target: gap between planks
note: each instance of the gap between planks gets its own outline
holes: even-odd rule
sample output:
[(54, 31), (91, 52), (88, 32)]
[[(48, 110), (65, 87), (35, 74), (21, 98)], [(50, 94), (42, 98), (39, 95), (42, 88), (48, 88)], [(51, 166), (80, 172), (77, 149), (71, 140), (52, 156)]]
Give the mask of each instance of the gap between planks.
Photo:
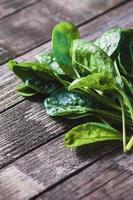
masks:
[[(114, 154), (114, 152), (111, 153), (104, 157), (103, 158), (92, 165), (86, 168), (82, 171), (81, 172), (76, 174), (63, 182), (63, 183), (55, 185), (56, 186), (52, 188), (48, 191), (45, 191), (40, 194), (37, 195), (30, 199), (31, 200), (37, 199), (38, 200), (45, 200), (47, 199), (52, 200), (56, 199), (61, 200), (63, 199), (68, 200), (72, 199), (75, 200), (84, 200), (93, 200), (91, 199), (98, 200), (113, 200), (113, 199), (117, 200), (121, 199), (122, 200), (131, 200), (130, 196), (133, 196), (132, 183), (133, 185), (133, 157), (130, 155), (123, 154), (121, 155), (118, 150), (118, 152)], [(128, 188), (130, 188), (128, 192), (127, 193)]]
[(11, 0), (7, 1), (5, 0), (5, 2), (3, 1), (4, 2), (0, 2), (0, 20), (2, 20), (6, 18), (10, 17), (16, 13), (22, 11), (22, 10), (31, 6), (41, 1), (44, 1), (42, 0), (27, 0), (29, 1), (25, 0), (16, 0), (16, 2), (14, 1), (9, 1)]
[(46, 194), (50, 194), (48, 193), (52, 190), (53, 190), (57, 189), (55, 188), (63, 184), (65, 184), (65, 181), (66, 183), (69, 179), (72, 180), (70, 179), (76, 177), (74, 176), (79, 176), (79, 174), (84, 172), (84, 170), (85, 170), (92, 167), (93, 165), (97, 165), (97, 163), (103, 159), (104, 159), (104, 157), (108, 156), (108, 158), (111, 153), (115, 151), (116, 152), (118, 151), (119, 153), (119, 148), (117, 147), (118, 148), (113, 148), (112, 150), (107, 152), (103, 155), (100, 156), (90, 163), (88, 163), (84, 166), (78, 169), (72, 173), (63, 178), (54, 184), (48, 187), (40, 193), (29, 199), (31, 200), (38, 199), (38, 197), (43, 196), (46, 192)]
[[(112, 146), (109, 142), (107, 146), (102, 144), (102, 149), (100, 144), (95, 146), (85, 148), (81, 148), (77, 151), (64, 148), (63, 139), (63, 135), (61, 137), (50, 142), (30, 153), (19, 159), (7, 167), (0, 170), (0, 183), (1, 181), (0, 193), (2, 198), (0, 200), (9, 199), (9, 198), (14, 199), (21, 200), (28, 199), (40, 193), (41, 192), (49, 190), (49, 189), (71, 177), (84, 169), (88, 166), (89, 167), (100, 159), (106, 155), (111, 153), (115, 149), (116, 153), (116, 146), (115, 148), (116, 143)], [(16, 187), (11, 187), (13, 185)], [(20, 198), (15, 198), (18, 196)], [(23, 185), (23, 187), (20, 186)]]

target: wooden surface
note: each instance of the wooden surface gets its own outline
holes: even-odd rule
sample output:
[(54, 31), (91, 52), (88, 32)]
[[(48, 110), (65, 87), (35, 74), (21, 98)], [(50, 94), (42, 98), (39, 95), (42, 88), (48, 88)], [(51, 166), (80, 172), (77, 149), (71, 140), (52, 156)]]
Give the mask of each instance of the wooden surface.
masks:
[[(68, 0), (60, 0), (56, 1), (52, 0), (42, 0), (17, 12), (7, 17), (0, 20), (0, 25), (1, 29), (0, 36), (0, 49), (1, 47), (0, 56), (0, 63), (6, 62), (9, 58), (13, 58), (26, 52), (48, 41), (51, 37), (51, 31), (54, 25), (58, 22), (62, 20), (72, 20), (74, 23), (79, 24), (84, 22), (84, 20), (89, 20), (101, 13), (123, 1), (121, 0), (112, 1), (108, 0), (100, 0), (102, 2), (99, 6), (91, 0), (90, 1), (86, 0), (81, 1), (81, 0), (74, 1)], [(7, 0), (7, 4), (10, 2)], [(14, 5), (11, 6), (14, 7)]]
[(91, 166), (87, 168), (81, 172), (72, 177), (63, 183), (59, 185), (47, 192), (37, 199), (37, 200), (41, 200), (41, 199), (45, 200), (49, 199), (53, 200), (56, 199), (61, 200), (63, 199), (67, 200), (71, 199), (75, 200), (79, 199), (86, 200), (94, 200), (92, 199), (101, 200), (106, 200), (108, 199), (113, 200), (117, 199), (124, 200), (132, 200), (133, 194), (133, 164), (131, 156), (124, 155), (120, 155), (120, 153), (114, 154), (114, 151), (113, 153), (105, 157), (101, 160), (98, 161)]
[(87, 148), (82, 148), (78, 150), (70, 150), (65, 148), (63, 142), (65, 131), (69, 129), (77, 123), (68, 120), (51, 118), (45, 112), (43, 104), (44, 97), (31, 98), (26, 100), (18, 95), (16, 90), (19, 80), (8, 70), (5, 62), (10, 58), (17, 58), (18, 61), (31, 60), (35, 60), (35, 55), (41, 52), (49, 50), (51, 45), (50, 39), (53, 26), (58, 22), (62, 20), (70, 20), (77, 24), (80, 28), (81, 36), (88, 39), (93, 39), (99, 36), (102, 32), (110, 27), (118, 26), (125, 27), (133, 27), (133, 1), (111, 0), (79, 0), (75, 1), (65, 0), (31, 0), (27, 1), (23, 0), (2, 0), (0, 3), (0, 64), (0, 123), (0, 200), (26, 200), (30, 199), (45, 200), (75, 200), (79, 199), (86, 200), (133, 200), (133, 160), (132, 155), (126, 155), (121, 152), (120, 147), (116, 148), (116, 143), (105, 145), (98, 145)]
[(11, 0), (13, 1), (7, 0), (1, 0), (0, 3), (0, 19), (2, 19), (9, 16), (14, 13), (26, 8), (26, 7), (30, 6), (35, 3), (39, 1), (40, 0), (27, 0), (29, 1), (25, 0)]

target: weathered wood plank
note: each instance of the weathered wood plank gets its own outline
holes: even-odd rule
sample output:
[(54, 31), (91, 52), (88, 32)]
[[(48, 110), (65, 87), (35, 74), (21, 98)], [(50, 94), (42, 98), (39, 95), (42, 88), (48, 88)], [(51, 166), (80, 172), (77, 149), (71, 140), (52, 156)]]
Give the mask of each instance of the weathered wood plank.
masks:
[[(15, 104), (20, 101), (24, 100), (24, 98), (19, 95), (17, 91), (17, 88), (20, 82), (20, 80), (16, 78), (16, 77), (12, 72), (8, 70), (7, 64), (3, 64), (5, 65), (0, 66), (0, 92), (1, 90), (0, 97), (0, 113), (9, 107)], [(47, 44), (40, 46), (42, 47), (37, 48), (29, 53), (25, 54), (25, 55), (20, 57), (17, 59), (15, 60), (22, 61), (33, 60), (36, 54), (40, 53), (44, 51), (49, 51), (50, 47), (50, 43), (47, 43)]]
[(65, 1), (60, 0), (56, 1), (52, 0), (46, 1), (41, 1), (14, 14), (0, 21), (1, 32), (0, 33), (0, 63), (6, 62), (10, 58), (12, 58), (22, 54), (40, 45), (50, 39), (51, 35), (51, 31), (54, 25), (58, 22), (62, 20), (70, 20), (77, 24), (81, 23), (85, 20), (88, 20), (114, 6), (119, 5), (117, 4), (125, 1), (123, 0), (101, 0), (99, 4), (99, 0), (95, 1), (91, 0), (87, 0), (79, 1), (81, 0), (73, 1), (63, 0)]
[(13, 13), (25, 8), (28, 6), (32, 5), (34, 3), (38, 2), (38, 0), (27, 0), (29, 1), (25, 0), (10, 0), (12, 1), (8, 0), (1, 0), (0, 3), (0, 19), (1, 19), (8, 16), (9, 15), (13, 14)]
[(59, 138), (54, 140), (31, 152), (0, 171), (0, 200), (11, 199), (23, 200), (27, 200), (45, 190), (52, 185), (69, 176), (77, 170), (86, 166), (90, 165), (95, 162), (99, 159), (105, 154), (109, 153), (110, 146), (104, 148), (104, 144), (96, 153), (96, 148), (90, 148), (85, 151), (81, 150), (77, 152), (73, 150), (67, 149), (63, 145), (64, 135)]
[(43, 98), (29, 101), (26, 101), (21, 103), (8, 111), (8, 110), (1, 115), (0, 116), (0, 169), (4, 165), (23, 155), (30, 150), (37, 147), (37, 146), (41, 145), (60, 134), (72, 127), (72, 123), (68, 122), (67, 120), (57, 119), (55, 118), (53, 119), (47, 115), (44, 109), (43, 102)]
[(133, 159), (132, 155), (117, 155), (112, 154), (111, 156), (107, 156), (107, 157), (97, 162), (90, 167), (89, 167), (75, 176), (74, 176), (62, 184), (58, 185), (58, 186), (41, 196), (36, 199), (38, 200), (52, 200), (56, 199), (61, 200), (63, 199), (68, 200), (72, 199), (73, 200), (108, 200), (132, 200), (133, 194)]
[[(105, 30), (106, 30), (111, 27), (115, 26), (128, 27), (132, 27), (133, 25), (133, 16), (132, 12), (133, 2), (130, 2), (123, 6), (122, 6), (115, 10), (111, 11), (95, 20), (90, 23), (87, 24), (80, 28), (81, 33), (81, 37), (86, 37), (89, 39), (93, 39), (97, 37)], [(16, 86), (18, 83), (18, 79), (16, 82), (16, 79), (14, 75), (8, 70), (6, 65), (2, 65), (0, 68), (0, 75), (1, 73), (0, 80), (0, 87), (1, 91), (0, 98), (0, 111), (2, 111), (23, 99), (24, 98), (20, 97), (16, 90)], [(35, 57), (35, 55), (43, 51), (48, 51), (50, 48), (51, 43), (47, 43), (22, 56), (17, 59), (18, 61), (31, 60)]]

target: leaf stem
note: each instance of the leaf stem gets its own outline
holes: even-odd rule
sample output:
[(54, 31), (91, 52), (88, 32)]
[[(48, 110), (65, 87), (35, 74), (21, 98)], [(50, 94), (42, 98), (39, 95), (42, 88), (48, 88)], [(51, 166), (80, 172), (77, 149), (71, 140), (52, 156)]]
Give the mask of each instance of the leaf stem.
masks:
[(100, 102), (100, 103), (108, 105), (115, 109), (119, 111), (121, 111), (121, 108), (115, 104), (113, 103), (112, 102), (109, 98), (105, 97), (105, 95), (103, 96), (101, 96), (95, 92), (91, 90), (87, 91), (83, 89), (81, 90), (90, 95)]
[[(90, 109), (89, 108), (88, 113), (78, 116), (73, 117), (69, 117), (69, 119), (77, 119), (89, 116), (92, 114), (100, 114), (100, 118), (102, 116), (107, 117), (113, 121), (117, 122), (121, 122), (122, 120), (122, 118), (116, 113), (111, 113), (107, 111), (103, 110), (95, 109)], [(131, 121), (128, 119), (126, 119), (126, 122), (129, 127), (131, 126)]]
[(126, 146), (126, 150), (129, 151), (132, 149), (133, 145), (133, 135)]
[[(111, 128), (113, 128), (106, 120), (103, 119), (105, 118), (99, 117), (97, 118), (104, 123), (106, 125)], [(114, 129), (114, 130), (115, 130), (116, 129)]]
[(120, 94), (121, 94), (122, 97), (124, 101), (124, 103), (127, 107), (129, 111), (127, 111), (131, 114), (130, 115), (133, 123), (133, 108), (131, 103), (128, 97), (123, 90), (119, 89), (119, 91), (116, 91)]
[(121, 105), (122, 113), (122, 128), (123, 132), (122, 130), (123, 134), (123, 151), (126, 152), (127, 151), (126, 148), (126, 128), (125, 123), (126, 125), (125, 120), (125, 111), (123, 102), (121, 98), (122, 97), (118, 97)]
[[(82, 88), (81, 91), (85, 92), (85, 93), (94, 98), (98, 101), (99, 101), (99, 103), (110, 106), (112, 108), (120, 112), (121, 112), (121, 107), (115, 104), (114, 105), (114, 101), (113, 103), (109, 98), (104, 95), (102, 96), (96, 93), (98, 92), (90, 90), (89, 91)], [(129, 112), (124, 111), (126, 112), (125, 113), (126, 117), (130, 119)]]

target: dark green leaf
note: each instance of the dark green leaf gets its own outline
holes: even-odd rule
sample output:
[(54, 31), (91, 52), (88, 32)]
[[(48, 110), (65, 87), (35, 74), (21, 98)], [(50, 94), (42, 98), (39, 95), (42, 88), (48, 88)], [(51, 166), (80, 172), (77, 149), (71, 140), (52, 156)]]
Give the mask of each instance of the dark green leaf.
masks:
[(49, 66), (53, 72), (54, 71), (56, 74), (60, 75), (64, 75), (65, 74), (61, 68), (60, 67), (53, 55), (52, 53), (43, 53), (36, 56), (36, 57), (39, 62), (43, 64), (44, 63), (50, 64), (49, 65)]
[(67, 87), (69, 85), (70, 77), (67, 76), (60, 67), (53, 56), (53, 54), (52, 53), (49, 53), (45, 54), (41, 54), (36, 56), (36, 57), (40, 63), (46, 63), (50, 66), (49, 67), (54, 74), (55, 78), (56, 79), (62, 84)]
[(21, 96), (28, 97), (32, 96), (37, 94), (38, 93), (34, 90), (30, 88), (23, 83), (19, 85), (21, 86), (18, 87), (18, 91)]
[(40, 54), (36, 56), (36, 57), (39, 62), (43, 64), (44, 63), (45, 65), (45, 63), (49, 65), (49, 69), (50, 68), (53, 73), (54, 71), (55, 78), (61, 83), (65, 86), (68, 86), (69, 82), (70, 81), (71, 81), (70, 77), (67, 76), (63, 71), (61, 67), (60, 67), (56, 61), (56, 59), (54, 58), (52, 53), (48, 53), (44, 54), (45, 53), (41, 54)]
[(133, 98), (133, 84), (129, 78), (128, 80), (124, 77), (122, 77), (122, 79), (124, 83), (124, 88), (128, 96), (132, 96)]
[(66, 133), (65, 140), (65, 145), (69, 147), (78, 147), (84, 145), (90, 144), (92, 143), (105, 141), (112, 140), (118, 140), (122, 141), (122, 135), (116, 130), (107, 125), (99, 123), (89, 122), (90, 123), (83, 124), (73, 128), (73, 129)]
[[(27, 87), (32, 89), (40, 93), (47, 94), (54, 92), (58, 87), (59, 89), (59, 83), (56, 83), (58, 82), (53, 80), (53, 81), (42, 79), (41, 77), (37, 76), (36, 69), (36, 63), (18, 63), (14, 61), (10, 61), (9, 64), (10, 69), (24, 82)], [(30, 67), (31, 65), (31, 69)]]
[(34, 79), (30, 78), (25, 81), (25, 85), (31, 88), (40, 93), (46, 94), (50, 94), (52, 93), (60, 87), (59, 83), (58, 83), (54, 81), (50, 81), (42, 79), (36, 79), (38, 78)]
[(84, 40), (78, 39), (73, 41), (72, 50), (72, 62), (75, 67), (77, 70), (81, 75), (85, 73), (82, 72), (86, 72), (87, 74), (92, 73), (105, 73), (109, 76), (116, 76), (116, 72), (115, 67), (112, 60), (110, 58), (104, 51), (95, 45), (91, 42), (88, 42)]
[(115, 79), (111, 78), (105, 74), (103, 73), (94, 73), (92, 74), (87, 76), (79, 79), (74, 80), (70, 85), (69, 88), (69, 90), (79, 89), (87, 91), (90, 89), (95, 89), (103, 91), (109, 91), (107, 90), (111, 91), (115, 89)]
[(128, 75), (129, 73), (129, 76), (133, 77), (133, 29), (126, 29), (128, 30), (123, 30), (122, 34), (122, 38), (119, 50), (120, 54), (120, 60), (121, 64), (124, 68), (124, 69), (127, 73)]
[(80, 37), (79, 34), (78, 30), (75, 25), (69, 22), (61, 22), (54, 27), (52, 35), (53, 54), (61, 68), (63, 69), (63, 71), (71, 77), (75, 77), (75, 72), (72, 66), (70, 53), (71, 49), (71, 44), (73, 40), (78, 38)]
[(20, 66), (22, 65), (13, 60), (10, 60), (8, 63), (8, 65), (9, 69), (13, 71), (23, 82), (29, 78), (35, 78), (36, 76), (32, 70), (28, 67), (26, 67)]
[(132, 121), (133, 123), (133, 108), (132, 103), (129, 96), (128, 97), (124, 90), (120, 89), (122, 88), (117, 88), (117, 90), (115, 90), (119, 93), (117, 94), (120, 94), (123, 99), (123, 102), (128, 110), (128, 111), (130, 114)]
[(55, 78), (55, 76), (53, 72), (50, 68), (48, 64), (47, 63), (43, 64), (35, 62), (25, 62), (17, 63), (16, 61), (10, 60), (8, 63), (9, 69), (13, 71), (17, 76), (23, 80), (23, 79), (27, 79), (29, 77), (33, 77), (37, 76), (43, 79), (52, 80), (56, 79)]
[(52, 116), (66, 116), (71, 114), (74, 115), (83, 114), (89, 111), (90, 108), (92, 104), (90, 100), (86, 97), (85, 96), (75, 92), (68, 92), (67, 90), (63, 89), (61, 90), (59, 90), (46, 99), (44, 103), (46, 110), (47, 113)]
[(121, 38), (121, 34), (122, 30), (121, 28), (113, 28), (109, 30), (105, 32), (104, 32), (100, 38), (96, 39), (95, 44), (96, 45), (102, 49), (110, 56), (114, 57), (114, 53), (116, 58), (118, 52), (117, 52)]

